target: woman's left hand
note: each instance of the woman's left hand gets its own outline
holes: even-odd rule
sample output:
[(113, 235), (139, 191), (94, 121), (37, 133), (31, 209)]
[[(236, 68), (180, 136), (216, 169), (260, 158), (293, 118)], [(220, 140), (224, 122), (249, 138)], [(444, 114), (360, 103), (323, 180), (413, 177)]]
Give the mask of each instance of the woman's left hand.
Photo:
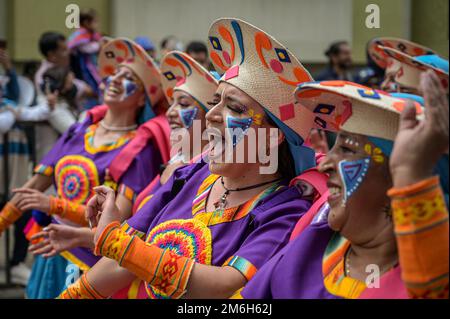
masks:
[(50, 211), (50, 197), (41, 192), (37, 190), (29, 188), (19, 188), (13, 190), (13, 194), (19, 194), (19, 199), (15, 206), (22, 212), (30, 210), (38, 210), (48, 214)]
[(120, 212), (115, 204), (115, 200), (116, 198), (114, 190), (108, 187), (104, 186), (99, 186), (94, 188), (96, 194), (91, 198), (87, 204), (86, 214), (86, 218), (90, 223), (91, 227), (97, 226), (96, 233), (94, 237), (94, 242), (96, 243), (100, 235), (103, 231), (107, 225), (115, 221), (121, 221), (121, 216)]
[(448, 151), (449, 139), (449, 105), (446, 92), (442, 86), (438, 77), (433, 71), (427, 71), (421, 75), (421, 88), (425, 102), (425, 109), (424, 107), (425, 118), (421, 121), (416, 120), (416, 110), (412, 103), (408, 104), (402, 113), (400, 118), (399, 131), (395, 140), (393, 150), (390, 159), (390, 169), (395, 187), (402, 187), (416, 183), (431, 176), (433, 169), (441, 156)]

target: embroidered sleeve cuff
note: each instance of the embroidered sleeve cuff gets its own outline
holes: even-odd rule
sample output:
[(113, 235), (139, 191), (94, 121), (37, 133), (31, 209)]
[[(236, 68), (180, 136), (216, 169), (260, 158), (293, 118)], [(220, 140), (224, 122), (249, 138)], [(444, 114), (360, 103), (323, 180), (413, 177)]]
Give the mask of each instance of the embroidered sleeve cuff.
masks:
[(86, 274), (83, 274), (75, 283), (71, 285), (64, 291), (59, 295), (57, 299), (106, 299), (101, 294), (97, 292), (93, 286), (89, 283), (86, 277)]
[(254, 265), (244, 258), (237, 256), (232, 256), (225, 262), (223, 266), (228, 266), (234, 268), (240, 272), (246, 279), (248, 281), (253, 278), (257, 271), (257, 269)]
[(120, 184), (117, 193), (122, 195), (126, 198), (131, 202), (134, 203), (134, 202), (136, 198), (136, 194), (133, 189), (129, 187), (124, 184)]
[(34, 169), (34, 173), (46, 176), (52, 176), (54, 171), (53, 167), (51, 166), (46, 165), (42, 164), (40, 164)]
[(69, 220), (82, 226), (88, 226), (88, 223), (85, 217), (85, 210), (86, 206), (79, 204), (63, 199), (50, 196), (50, 208), (49, 215), (57, 215), (61, 217)]
[(22, 214), (22, 213), (16, 206), (9, 202), (7, 203), (6, 203), (4, 207), (0, 213), (0, 234), (7, 228), (20, 218)]
[(116, 260), (120, 264), (125, 253), (129, 245), (135, 237), (129, 235), (122, 230), (120, 226), (120, 223), (116, 221), (108, 225), (103, 231), (97, 241), (94, 252), (95, 255), (100, 255)]
[(131, 226), (126, 222), (126, 221), (122, 223), (121, 229), (126, 233), (131, 236), (135, 236), (141, 239), (144, 239), (146, 234), (146, 233), (137, 230)]

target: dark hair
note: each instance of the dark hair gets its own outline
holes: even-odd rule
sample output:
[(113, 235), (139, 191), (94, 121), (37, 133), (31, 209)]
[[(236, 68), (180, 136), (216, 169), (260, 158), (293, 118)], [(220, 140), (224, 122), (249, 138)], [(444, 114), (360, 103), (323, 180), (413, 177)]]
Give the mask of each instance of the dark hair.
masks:
[(193, 53), (203, 53), (207, 54), (207, 47), (203, 42), (197, 41), (193, 41), (189, 43), (186, 49), (186, 53), (188, 54)]
[(331, 59), (331, 56), (334, 56), (340, 53), (342, 44), (343, 45), (348, 45), (348, 42), (346, 41), (339, 41), (332, 43), (328, 49), (326, 50), (324, 54), (330, 59)]
[(48, 57), (49, 52), (57, 50), (59, 41), (65, 41), (66, 39), (64, 35), (60, 33), (56, 32), (46, 32), (41, 35), (41, 36), (39, 40), (39, 49), (42, 55), (46, 57)]
[(79, 18), (80, 20), (80, 24), (83, 25), (86, 23), (92, 22), (97, 16), (97, 12), (93, 9), (84, 9), (82, 10), (81, 10)]
[(52, 91), (56, 90), (60, 91), (64, 88), (65, 81), (69, 73), (70, 72), (68, 68), (63, 67), (59, 66), (55, 66), (48, 69), (48, 70), (44, 72), (43, 77), (44, 82), (48, 81), (51, 85), (52, 87)]
[[(295, 169), (295, 165), (286, 137), (283, 142), (278, 146), (278, 171), (282, 177), (290, 181), (297, 176)], [(265, 118), (271, 126), (278, 127), (274, 121), (266, 114)]]
[(161, 49), (165, 49), (167, 45), (170, 40), (176, 39), (176, 37), (172, 35), (168, 36), (162, 39), (161, 43), (160, 44)]

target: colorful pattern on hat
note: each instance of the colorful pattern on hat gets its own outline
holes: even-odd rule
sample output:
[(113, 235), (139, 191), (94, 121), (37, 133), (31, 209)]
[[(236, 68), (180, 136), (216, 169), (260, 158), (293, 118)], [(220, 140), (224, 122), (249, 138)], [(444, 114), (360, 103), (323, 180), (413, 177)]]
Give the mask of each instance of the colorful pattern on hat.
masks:
[(123, 38), (111, 39), (103, 45), (98, 57), (99, 74), (103, 79), (114, 74), (116, 70), (119, 66), (127, 66), (137, 75), (144, 85), (147, 96), (152, 106), (156, 105), (163, 95), (161, 84), (161, 77), (159, 69), (151, 58), (141, 47), (131, 40)]
[(447, 72), (432, 65), (422, 61), (417, 58), (423, 56), (411, 56), (394, 49), (383, 47), (382, 50), (392, 59), (398, 62), (399, 66), (398, 70), (395, 74), (395, 81), (400, 84), (406, 87), (418, 89), (420, 86), (420, 79), (421, 73), (427, 70), (433, 70), (439, 78), (443, 87), (448, 91), (449, 87), (449, 76)]
[[(399, 116), (405, 107), (407, 101), (403, 99), (393, 97), (387, 92), (372, 89), (355, 83), (344, 81), (324, 81), (322, 82), (313, 82), (300, 84), (295, 93), (295, 97), (301, 106), (306, 108), (313, 113), (315, 117), (314, 121), (317, 128), (333, 131), (345, 130), (347, 132), (380, 138), (393, 141), (395, 138), (398, 130)], [(423, 110), (419, 103), (414, 102), (419, 120), (423, 115)]]
[(378, 66), (384, 69), (388, 68), (392, 62), (388, 55), (387, 55), (383, 49), (383, 47), (392, 48), (411, 56), (418, 56), (432, 54), (436, 54), (433, 50), (419, 44), (406, 40), (398, 38), (392, 38), (385, 37), (381, 38), (376, 38), (370, 41), (368, 45), (368, 52), (370, 56)]
[(311, 76), (294, 55), (284, 46), (265, 32), (248, 23), (241, 20), (230, 18), (222, 18), (215, 21), (210, 27), (208, 43), (211, 60), (216, 70), (223, 75), (222, 80), (235, 86), (250, 96), (304, 139), (309, 135), (313, 118), (307, 110), (294, 106), (294, 99), (291, 92), (298, 84), (312, 80)]
[(176, 51), (172, 51), (165, 55), (161, 62), (162, 83), (164, 92), (169, 102), (172, 103), (173, 99), (172, 97), (175, 90), (180, 90), (185, 92), (192, 96), (207, 112), (208, 106), (207, 102), (211, 100), (217, 88), (218, 84), (217, 80), (207, 70), (188, 55), (184, 53)]

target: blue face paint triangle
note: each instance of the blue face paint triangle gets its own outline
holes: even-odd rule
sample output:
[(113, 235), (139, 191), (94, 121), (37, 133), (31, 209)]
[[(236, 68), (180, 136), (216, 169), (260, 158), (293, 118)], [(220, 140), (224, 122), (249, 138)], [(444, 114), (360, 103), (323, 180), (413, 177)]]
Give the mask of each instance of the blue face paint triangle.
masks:
[(231, 129), (231, 131), (233, 142), (233, 146), (235, 146), (243, 139), (246, 134), (247, 131), (250, 127), (254, 119), (250, 118), (242, 119), (233, 117), (231, 116), (227, 116), (226, 120), (227, 126), (227, 128)]
[(187, 129), (191, 127), (195, 118), (196, 118), (198, 113), (198, 109), (195, 107), (196, 108), (187, 109), (183, 109), (178, 111), (182, 122), (185, 128), (187, 128)]
[(343, 161), (339, 162), (339, 172), (344, 185), (344, 201), (346, 201), (358, 188), (362, 182), (366, 175), (370, 164), (370, 158), (364, 158), (364, 159), (353, 161)]
[(131, 95), (136, 91), (137, 87), (137, 85), (133, 82), (126, 79), (123, 80), (123, 84), (125, 91), (125, 97), (127, 97)]

